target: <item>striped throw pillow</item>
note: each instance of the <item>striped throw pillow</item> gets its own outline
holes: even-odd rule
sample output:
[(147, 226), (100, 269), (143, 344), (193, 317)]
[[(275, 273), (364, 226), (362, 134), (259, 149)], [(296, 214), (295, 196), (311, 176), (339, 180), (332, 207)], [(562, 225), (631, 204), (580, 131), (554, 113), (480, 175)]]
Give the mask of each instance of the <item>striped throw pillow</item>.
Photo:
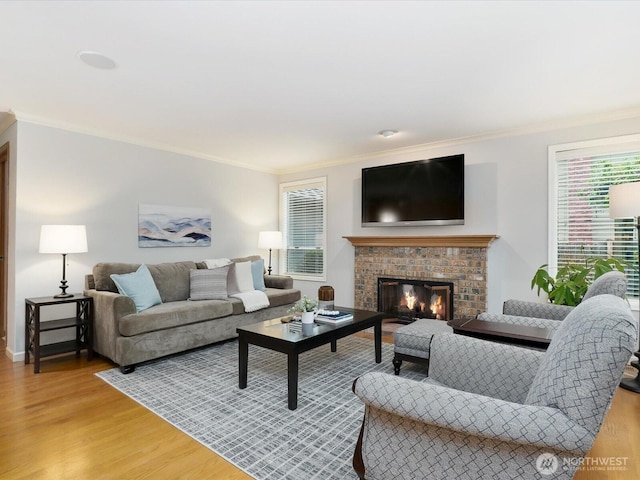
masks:
[(229, 265), (212, 269), (190, 269), (190, 300), (228, 300), (227, 285), (227, 278)]

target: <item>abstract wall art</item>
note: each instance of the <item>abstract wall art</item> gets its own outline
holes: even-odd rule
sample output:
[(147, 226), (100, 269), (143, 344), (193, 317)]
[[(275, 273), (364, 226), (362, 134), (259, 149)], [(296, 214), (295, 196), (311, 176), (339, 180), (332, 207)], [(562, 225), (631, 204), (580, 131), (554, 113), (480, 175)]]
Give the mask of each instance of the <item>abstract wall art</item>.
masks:
[(170, 247), (201, 246), (205, 247), (211, 245), (211, 211), (203, 208), (168, 206), (148, 204), (139, 204), (139, 212), (138, 247)]

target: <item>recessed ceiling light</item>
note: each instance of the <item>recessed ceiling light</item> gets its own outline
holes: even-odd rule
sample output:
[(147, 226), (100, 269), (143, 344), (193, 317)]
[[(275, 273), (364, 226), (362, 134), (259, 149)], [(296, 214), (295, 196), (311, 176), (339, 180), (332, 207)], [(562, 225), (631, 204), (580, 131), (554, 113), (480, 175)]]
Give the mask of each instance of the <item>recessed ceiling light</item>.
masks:
[(108, 70), (111, 69), (115, 69), (117, 66), (116, 62), (110, 58), (102, 54), (96, 52), (88, 51), (82, 51), (78, 53), (79, 59), (85, 64), (95, 68)]
[(386, 138), (396, 135), (398, 132), (394, 130), (387, 129), (379, 131), (378, 134)]

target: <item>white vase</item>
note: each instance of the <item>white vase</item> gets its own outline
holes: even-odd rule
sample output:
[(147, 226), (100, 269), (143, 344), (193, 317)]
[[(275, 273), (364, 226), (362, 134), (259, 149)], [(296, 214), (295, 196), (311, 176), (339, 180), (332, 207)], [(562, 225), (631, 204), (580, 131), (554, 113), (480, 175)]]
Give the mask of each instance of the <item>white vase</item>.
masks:
[(302, 323), (305, 324), (310, 324), (314, 322), (315, 314), (315, 312), (302, 312)]

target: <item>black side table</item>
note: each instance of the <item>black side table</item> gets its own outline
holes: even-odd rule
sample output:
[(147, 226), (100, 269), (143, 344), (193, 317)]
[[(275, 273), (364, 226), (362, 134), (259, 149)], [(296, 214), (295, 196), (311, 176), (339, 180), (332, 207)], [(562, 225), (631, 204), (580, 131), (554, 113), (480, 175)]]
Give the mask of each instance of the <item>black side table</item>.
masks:
[[(93, 298), (79, 294), (75, 294), (73, 297), (63, 298), (45, 297), (31, 298), (25, 299), (25, 364), (30, 364), (30, 353), (34, 357), (34, 373), (39, 373), (41, 358), (75, 351), (77, 357), (83, 349), (87, 349), (87, 359), (91, 360), (93, 356)], [(43, 321), (41, 323), (41, 308), (53, 305), (69, 304), (76, 303), (76, 313), (74, 317)], [(75, 340), (66, 341), (43, 345), (40, 344), (40, 333), (44, 332), (64, 329), (75, 328)]]

